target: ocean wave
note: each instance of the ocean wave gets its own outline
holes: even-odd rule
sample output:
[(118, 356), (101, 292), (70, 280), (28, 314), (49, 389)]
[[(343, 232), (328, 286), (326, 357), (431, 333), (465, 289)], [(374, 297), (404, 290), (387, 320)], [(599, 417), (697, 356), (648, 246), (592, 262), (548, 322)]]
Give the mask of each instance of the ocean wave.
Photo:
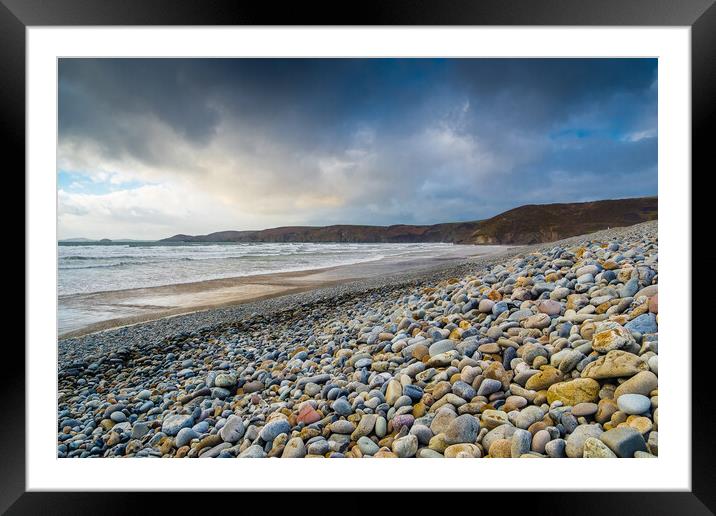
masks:
[[(370, 252), (355, 253), (349, 250), (335, 250), (327, 251), (307, 250), (303, 252), (250, 252), (243, 254), (213, 254), (206, 256), (199, 255), (192, 257), (185, 256), (155, 255), (144, 257), (133, 255), (118, 255), (64, 256), (59, 259), (62, 268), (82, 268), (80, 267), (62, 267), (62, 264), (70, 264), (78, 262), (96, 261), (100, 264), (84, 266), (88, 268), (116, 265), (167, 263), (187, 261), (203, 262), (207, 261), (260, 260), (269, 260), (277, 258), (302, 259), (312, 259), (320, 260), (334, 257), (339, 258), (353, 256), (356, 260), (371, 259), (376, 256), (385, 256), (377, 250)], [(388, 253), (394, 256), (406, 253), (404, 252)], [(112, 262), (120, 259), (121, 263), (101, 263), (108, 261)]]
[(365, 244), (305, 244), (242, 244), (235, 246), (194, 246), (190, 249), (178, 249), (174, 246), (148, 247), (135, 253), (126, 249), (114, 255), (95, 250), (90, 253), (63, 256), (60, 249), (58, 288), (61, 294), (96, 292), (186, 283), (216, 279), (286, 272), (306, 271), (331, 267), (378, 261), (389, 257), (401, 259), (414, 253), (420, 255), (437, 245)]
[(111, 268), (125, 266), (138, 265), (142, 265), (151, 263), (153, 262), (141, 261), (124, 261), (120, 262), (107, 264), (99, 264), (84, 266), (64, 266), (60, 265), (59, 269), (66, 270), (79, 270), (84, 269), (107, 268)]
[(109, 256), (103, 255), (92, 255), (88, 256), (74, 255), (64, 256), (60, 257), (61, 260), (73, 261), (77, 260), (81, 261), (90, 260), (113, 259), (129, 259), (136, 258), (136, 255), (113, 255)]

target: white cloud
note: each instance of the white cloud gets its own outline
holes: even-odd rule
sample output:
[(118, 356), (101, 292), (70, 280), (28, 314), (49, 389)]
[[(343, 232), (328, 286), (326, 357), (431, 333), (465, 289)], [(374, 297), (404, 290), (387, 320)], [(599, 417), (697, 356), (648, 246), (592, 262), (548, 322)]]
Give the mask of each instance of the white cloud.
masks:
[(218, 227), (223, 226), (222, 222), (231, 217), (231, 212), (213, 202), (212, 198), (200, 193), (168, 185), (148, 185), (137, 188), (121, 190), (99, 195), (63, 191), (58, 191), (58, 206), (59, 238), (85, 237), (90, 238), (125, 238), (152, 239), (170, 236), (176, 227), (186, 227), (188, 231), (200, 231), (205, 221)]
[(650, 129), (629, 133), (624, 136), (623, 141), (634, 142), (650, 138), (654, 138), (657, 137), (657, 132), (656, 128), (650, 128)]

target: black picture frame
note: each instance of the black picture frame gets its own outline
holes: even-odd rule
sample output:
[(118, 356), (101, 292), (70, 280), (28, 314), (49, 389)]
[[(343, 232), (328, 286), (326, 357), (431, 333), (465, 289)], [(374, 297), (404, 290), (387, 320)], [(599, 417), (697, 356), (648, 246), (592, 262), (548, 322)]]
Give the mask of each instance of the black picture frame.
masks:
[[(11, 157), (16, 170), (25, 170), (25, 28), (31, 26), (146, 25), (434, 25), (691, 26), (692, 120), (692, 171), (701, 170), (702, 178), (712, 153), (716, 97), (716, 0), (454, 0), (449, 2), (405, 0), (368, 1), (352, 4), (316, 1), (283, 5), (225, 0), (125, 0), (119, 1), (77, 0), (0, 0), (0, 130), (6, 158)], [(710, 514), (716, 510), (716, 473), (713, 430), (709, 420), (714, 412), (707, 388), (700, 388), (698, 383), (709, 376), (709, 360), (692, 360), (692, 413), (699, 416), (692, 421), (692, 492), (611, 493), (607, 496), (596, 492), (545, 493), (509, 493), (509, 505), (516, 507), (529, 502), (529, 513), (560, 514)], [(22, 346), (5, 344), (4, 359), (14, 366), (2, 368), (4, 414), (12, 414), (12, 424), (6, 421), (0, 424), (0, 461), (3, 473), (0, 483), (0, 510), (9, 514), (42, 514), (127, 513), (145, 503), (149, 495), (138, 493), (93, 493), (25, 492), (25, 352)], [(192, 493), (174, 493), (163, 502), (187, 508)], [(478, 511), (486, 499), (478, 496), (472, 502)], [(699, 343), (693, 342), (692, 355), (696, 358)], [(690, 336), (678, 346), (691, 346)], [(695, 210), (691, 215), (695, 223), (699, 218)], [(692, 210), (700, 205), (693, 199)], [(585, 478), (585, 491), (591, 487)], [(693, 264), (703, 266), (704, 260)]]

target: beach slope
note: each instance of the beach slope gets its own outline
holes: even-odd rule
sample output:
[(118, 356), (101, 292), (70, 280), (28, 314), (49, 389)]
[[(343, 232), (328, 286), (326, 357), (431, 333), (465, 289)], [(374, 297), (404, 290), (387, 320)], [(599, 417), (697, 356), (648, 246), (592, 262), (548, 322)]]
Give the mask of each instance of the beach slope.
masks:
[(539, 246), (525, 247), (425, 270), (371, 278), (239, 305), (173, 317), (59, 341), (58, 457), (500, 457), (652, 457), (658, 455), (658, 255), (657, 222), (649, 222), (626, 228), (599, 232)]

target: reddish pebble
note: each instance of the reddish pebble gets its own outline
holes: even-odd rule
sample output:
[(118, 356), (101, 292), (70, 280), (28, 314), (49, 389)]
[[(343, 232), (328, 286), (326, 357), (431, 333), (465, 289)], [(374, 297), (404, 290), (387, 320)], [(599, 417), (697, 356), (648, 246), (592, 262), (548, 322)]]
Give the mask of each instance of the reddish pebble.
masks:
[(309, 425), (318, 421), (322, 418), (320, 414), (309, 404), (307, 402), (300, 410), (298, 414), (297, 420), (299, 423), (302, 422), (307, 425)]

